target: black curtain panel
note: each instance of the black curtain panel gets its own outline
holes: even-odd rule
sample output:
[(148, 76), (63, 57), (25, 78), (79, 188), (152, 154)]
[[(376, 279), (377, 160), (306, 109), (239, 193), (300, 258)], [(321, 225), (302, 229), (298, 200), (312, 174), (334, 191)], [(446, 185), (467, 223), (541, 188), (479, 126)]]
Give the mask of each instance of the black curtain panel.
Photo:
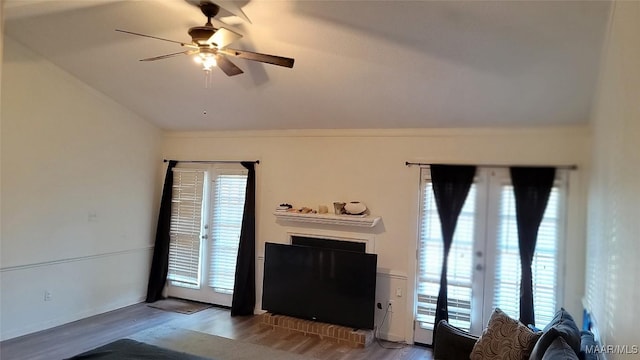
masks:
[(163, 188), (161, 204), (159, 212), (154, 250), (151, 268), (148, 283), (146, 302), (150, 303), (162, 299), (162, 294), (166, 281), (168, 270), (169, 249), (170, 237), (171, 209), (173, 178), (173, 169), (176, 165), (178, 161), (170, 160), (168, 164)]
[(435, 324), (442, 320), (448, 320), (448, 314), (447, 273), (448, 255), (450, 250), (458, 218), (472, 184), (476, 169), (476, 166), (446, 165), (431, 165), (430, 167), (433, 190), (437, 208), (441, 223), (441, 228), (444, 246), (440, 285), (436, 311)]
[(231, 316), (244, 315), (253, 315), (256, 301), (255, 276), (255, 168), (255, 163), (251, 162), (240, 162), (248, 171), (243, 218), (239, 243), (233, 295), (232, 299)]
[(547, 167), (511, 167), (510, 172), (514, 191), (521, 266), (520, 315), (520, 321), (525, 324), (535, 325), (535, 320), (532, 281), (532, 264), (538, 232), (548, 201), (555, 177), (555, 168)]

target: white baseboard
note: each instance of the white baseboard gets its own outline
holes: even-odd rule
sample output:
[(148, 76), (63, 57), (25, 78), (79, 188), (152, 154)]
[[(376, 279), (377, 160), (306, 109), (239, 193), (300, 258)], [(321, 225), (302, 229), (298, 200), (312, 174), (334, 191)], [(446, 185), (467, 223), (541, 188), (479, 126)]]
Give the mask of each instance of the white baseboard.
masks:
[(396, 334), (390, 333), (380, 333), (376, 335), (378, 335), (378, 338), (383, 340), (395, 342), (404, 342), (407, 340), (402, 336), (400, 336)]

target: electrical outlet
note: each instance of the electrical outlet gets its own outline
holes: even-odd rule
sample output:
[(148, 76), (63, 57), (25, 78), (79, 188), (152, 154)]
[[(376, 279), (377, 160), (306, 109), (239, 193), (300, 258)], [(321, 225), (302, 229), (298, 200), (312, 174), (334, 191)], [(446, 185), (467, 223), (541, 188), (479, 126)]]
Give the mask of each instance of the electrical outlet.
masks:
[(390, 313), (393, 313), (393, 310), (394, 300), (389, 300), (388, 303), (388, 309)]
[(52, 294), (49, 290), (45, 290), (44, 295), (44, 301), (51, 301), (52, 299)]

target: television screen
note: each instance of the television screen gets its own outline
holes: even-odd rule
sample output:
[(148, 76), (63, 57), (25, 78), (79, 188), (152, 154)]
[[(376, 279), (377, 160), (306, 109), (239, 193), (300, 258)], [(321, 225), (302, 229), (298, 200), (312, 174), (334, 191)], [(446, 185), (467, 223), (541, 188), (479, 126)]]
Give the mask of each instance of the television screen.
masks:
[(374, 322), (377, 255), (336, 249), (271, 243), (265, 243), (265, 257), (262, 308), (272, 313), (346, 326), (359, 329), (373, 329)]

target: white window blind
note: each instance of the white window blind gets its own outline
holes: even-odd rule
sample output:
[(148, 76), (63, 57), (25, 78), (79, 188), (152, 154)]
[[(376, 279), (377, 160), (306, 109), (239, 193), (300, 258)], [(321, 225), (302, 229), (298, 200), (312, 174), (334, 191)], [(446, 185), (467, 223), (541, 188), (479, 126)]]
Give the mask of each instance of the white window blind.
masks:
[(233, 293), (237, 255), (244, 208), (247, 174), (238, 172), (232, 173), (222, 171), (213, 179), (212, 204), (212, 216), (211, 220), (212, 228), (211, 251), (210, 256), (211, 262), (208, 285), (217, 292), (229, 294)]
[[(443, 244), (440, 222), (431, 181), (426, 178), (423, 182), (422, 196), (422, 210), (418, 256), (417, 315), (416, 319), (421, 328), (432, 330), (434, 326), (437, 300), (440, 286), (440, 276), (442, 264)], [(448, 307), (450, 324), (459, 328), (469, 330), (471, 323), (472, 278), (472, 262), (474, 233), (476, 186), (472, 185), (465, 203), (460, 213), (448, 259), (447, 275), (448, 285)]]
[(175, 284), (190, 287), (198, 287), (200, 283), (200, 258), (201, 244), (200, 237), (202, 225), (202, 212), (203, 190), (205, 172), (203, 170), (174, 168), (173, 171), (172, 208), (170, 230), (170, 247), (169, 256), (168, 279)]
[[(561, 223), (559, 216), (559, 187), (552, 188), (547, 206), (539, 230), (532, 266), (534, 303), (534, 310), (537, 327), (543, 327), (550, 322), (557, 309), (556, 288), (557, 290), (558, 269), (559, 227)], [(497, 260), (494, 287), (494, 307), (498, 307), (514, 319), (519, 319), (520, 280), (521, 276), (517, 223), (515, 208), (515, 199), (512, 185), (503, 185), (501, 192), (497, 246)]]

